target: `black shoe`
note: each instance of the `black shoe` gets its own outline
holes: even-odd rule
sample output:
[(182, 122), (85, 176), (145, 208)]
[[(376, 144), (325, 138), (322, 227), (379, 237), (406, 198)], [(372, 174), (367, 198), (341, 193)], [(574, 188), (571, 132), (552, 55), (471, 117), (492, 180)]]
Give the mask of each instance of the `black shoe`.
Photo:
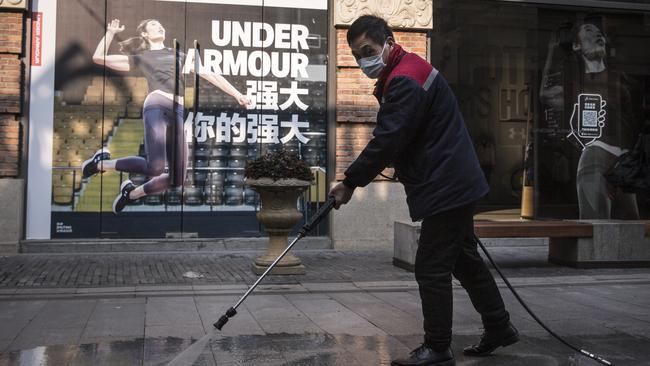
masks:
[(449, 347), (445, 351), (437, 352), (424, 344), (414, 350), (412, 350), (408, 358), (398, 359), (392, 361), (390, 366), (455, 366), (455, 361), (453, 353)]
[(120, 187), (120, 193), (115, 199), (113, 203), (113, 212), (116, 214), (122, 211), (127, 204), (134, 201), (129, 196), (130, 192), (136, 188), (134, 184), (133, 184), (131, 180), (125, 180)]
[(463, 351), (464, 354), (468, 356), (487, 356), (497, 348), (500, 347), (504, 347), (515, 343), (519, 341), (518, 331), (510, 322), (506, 327), (501, 330), (495, 331), (484, 331), (484, 332), (478, 345), (473, 345), (466, 347)]
[(82, 174), (83, 178), (88, 178), (95, 174), (101, 172), (98, 167), (100, 161), (105, 160), (109, 160), (111, 156), (109, 150), (105, 149), (98, 149), (95, 153), (91, 158), (85, 161), (82, 165)]

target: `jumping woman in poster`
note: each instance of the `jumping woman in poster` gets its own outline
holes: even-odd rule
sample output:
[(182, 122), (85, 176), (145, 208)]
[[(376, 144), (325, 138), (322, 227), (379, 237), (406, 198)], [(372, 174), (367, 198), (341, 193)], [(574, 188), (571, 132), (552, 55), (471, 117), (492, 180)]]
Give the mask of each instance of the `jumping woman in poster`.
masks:
[[(89, 159), (82, 164), (83, 178), (108, 170), (143, 174), (152, 178), (144, 184), (136, 187), (129, 179), (121, 183), (120, 192), (113, 202), (113, 212), (120, 213), (128, 203), (147, 195), (163, 192), (171, 185), (182, 185), (185, 180), (187, 164), (188, 149), (183, 126), (183, 108), (174, 108), (175, 55), (173, 50), (164, 46), (165, 30), (159, 21), (154, 19), (143, 20), (136, 29), (137, 36), (120, 43), (120, 50), (123, 54), (108, 55), (107, 51), (115, 35), (125, 29), (118, 19), (114, 19), (108, 24), (105, 36), (99, 43), (93, 56), (93, 62), (118, 71), (130, 71), (133, 66), (139, 68), (147, 79), (149, 91), (143, 106), (144, 138), (146, 157), (133, 156), (112, 160), (107, 149), (99, 150)], [(250, 104), (249, 100), (220, 75), (210, 72), (201, 72), (200, 76), (236, 99), (241, 106)], [(168, 173), (164, 173), (166, 162), (173, 162), (176, 173), (174, 183)], [(178, 104), (183, 105), (184, 86), (183, 78), (180, 78)], [(175, 122), (176, 137), (169, 134)], [(172, 157), (172, 151), (176, 151), (176, 156)], [(175, 139), (177, 147), (172, 146)]]

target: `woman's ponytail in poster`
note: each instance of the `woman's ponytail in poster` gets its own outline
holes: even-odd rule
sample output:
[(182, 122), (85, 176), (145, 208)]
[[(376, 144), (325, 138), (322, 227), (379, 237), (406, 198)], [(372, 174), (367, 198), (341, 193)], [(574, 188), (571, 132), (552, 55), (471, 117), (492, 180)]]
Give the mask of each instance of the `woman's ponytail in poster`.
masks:
[(128, 39), (119, 43), (120, 48), (120, 52), (129, 55), (137, 54), (149, 49), (150, 49), (149, 43), (142, 35), (142, 33), (145, 33), (147, 24), (152, 21), (156, 21), (156, 19), (146, 19), (141, 21), (136, 30), (137, 36)]

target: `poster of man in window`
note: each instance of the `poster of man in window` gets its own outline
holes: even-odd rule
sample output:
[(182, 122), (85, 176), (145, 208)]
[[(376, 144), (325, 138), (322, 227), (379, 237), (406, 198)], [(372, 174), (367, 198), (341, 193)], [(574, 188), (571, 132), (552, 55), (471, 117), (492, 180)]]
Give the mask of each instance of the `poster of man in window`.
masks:
[[(637, 195), (619, 189), (608, 182), (606, 176), (620, 158), (634, 147), (640, 134), (649, 132), (646, 117), (648, 109), (646, 98), (648, 80), (629, 60), (624, 53), (634, 52), (624, 37), (617, 38), (616, 32), (624, 23), (615, 17), (597, 13), (579, 14), (558, 25), (554, 33), (550, 35), (541, 79), (540, 98), (542, 110), (541, 137), (545, 142), (543, 149), (549, 149), (552, 160), (548, 161), (557, 192), (545, 195), (547, 201), (551, 201), (554, 194), (557, 199), (567, 200), (567, 191), (573, 190), (577, 199), (578, 217), (582, 219), (639, 219), (640, 215)], [(571, 170), (576, 180), (568, 179)]]

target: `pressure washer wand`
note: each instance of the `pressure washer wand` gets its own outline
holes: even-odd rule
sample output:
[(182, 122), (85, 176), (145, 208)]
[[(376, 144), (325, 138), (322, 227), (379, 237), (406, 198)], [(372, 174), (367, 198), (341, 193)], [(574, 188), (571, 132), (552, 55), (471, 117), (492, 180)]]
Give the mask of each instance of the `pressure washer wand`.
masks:
[(304, 237), (309, 232), (323, 220), (335, 205), (336, 201), (331, 195), (328, 199), (308, 221), (303, 226), (299, 231), (296, 237), (264, 272), (256, 281), (239, 300), (233, 307), (229, 308), (223, 316), (215, 323), (213, 324), (219, 331), (228, 322), (229, 318), (233, 317), (237, 314), (236, 310), (239, 306), (257, 286), (261, 281), (288, 252), (290, 251), (294, 244)]

